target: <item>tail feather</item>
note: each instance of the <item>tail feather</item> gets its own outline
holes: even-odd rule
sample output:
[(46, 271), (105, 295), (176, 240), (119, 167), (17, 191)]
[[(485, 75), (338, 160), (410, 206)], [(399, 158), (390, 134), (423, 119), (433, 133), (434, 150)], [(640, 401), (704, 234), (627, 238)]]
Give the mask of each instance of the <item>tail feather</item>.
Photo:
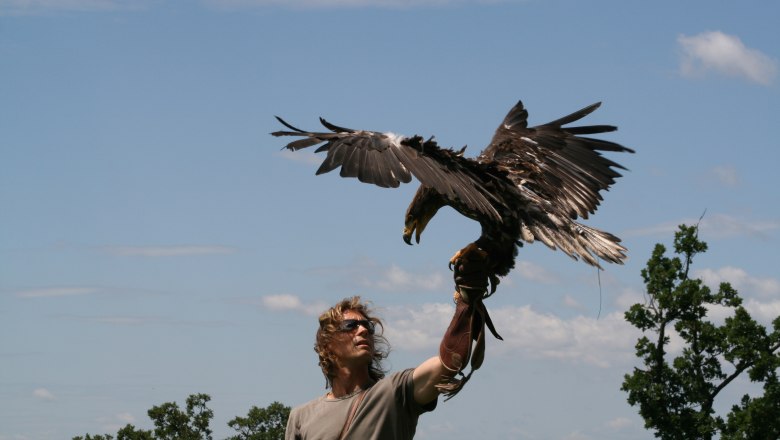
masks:
[[(581, 260), (594, 267), (602, 268), (598, 259), (621, 265), (627, 258), (627, 249), (620, 244), (620, 239), (613, 234), (572, 221), (561, 227), (550, 227), (550, 225), (533, 225), (528, 227), (534, 238), (542, 242), (553, 250), (557, 249), (576, 260)], [(533, 240), (525, 240), (530, 242)]]

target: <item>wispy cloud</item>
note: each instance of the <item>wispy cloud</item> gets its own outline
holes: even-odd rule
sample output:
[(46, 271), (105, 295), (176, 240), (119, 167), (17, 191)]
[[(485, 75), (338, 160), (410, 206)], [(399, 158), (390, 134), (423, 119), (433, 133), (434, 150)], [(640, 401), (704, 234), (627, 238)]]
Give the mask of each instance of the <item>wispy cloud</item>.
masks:
[[(640, 333), (623, 320), (622, 313), (614, 313), (600, 319), (579, 316), (569, 319), (535, 311), (529, 306), (520, 307), (509, 306), (490, 309), (491, 316), (504, 341), (493, 346), (497, 354), (509, 354), (541, 359), (554, 359), (576, 363), (585, 363), (603, 367), (628, 362), (633, 356), (632, 349)], [(410, 350), (435, 350), (455, 311), (452, 304), (435, 303), (414, 307), (390, 309), (386, 315), (387, 323), (387, 335), (394, 348)]]
[(140, 325), (155, 321), (159, 321), (159, 319), (147, 317), (129, 316), (98, 316), (92, 317), (79, 318), (87, 321), (99, 323), (115, 325)]
[(393, 348), (418, 351), (427, 350), (433, 351), (439, 344), (443, 334), (452, 318), (454, 311), (453, 305), (448, 303), (431, 303), (413, 307), (392, 307), (387, 309), (384, 317), (387, 323), (386, 328), (386, 334)]
[(716, 289), (721, 282), (728, 282), (744, 296), (751, 296), (758, 295), (764, 297), (780, 297), (780, 280), (773, 278), (754, 277), (743, 269), (731, 266), (728, 266), (717, 269), (706, 269), (694, 271), (694, 276), (703, 280), (705, 284)]
[(745, 301), (744, 306), (745, 308), (755, 320), (766, 325), (770, 325), (774, 319), (780, 317), (780, 300), (776, 300), (767, 302), (763, 302), (752, 298)]
[(45, 388), (38, 388), (34, 390), (33, 389), (32, 395), (34, 398), (46, 401), (51, 401), (56, 399), (55, 395), (52, 392)]
[(134, 424), (137, 418), (128, 412), (122, 412), (106, 417), (102, 417), (97, 420), (102, 426), (104, 431), (117, 431), (121, 429), (128, 424)]
[(527, 280), (544, 284), (554, 284), (560, 281), (558, 276), (541, 266), (524, 260), (517, 262), (516, 269), (520, 276)]
[(685, 77), (698, 77), (708, 72), (714, 72), (733, 77), (740, 77), (749, 81), (763, 85), (769, 85), (775, 80), (778, 70), (778, 61), (757, 50), (746, 47), (738, 37), (718, 31), (711, 31), (692, 36), (680, 35), (677, 40), (681, 53), (680, 73)]
[(325, 266), (313, 268), (311, 273), (325, 278), (338, 279), (337, 283), (348, 287), (363, 290), (367, 289), (388, 292), (412, 292), (417, 293), (425, 291), (439, 291), (445, 287), (451, 274), (444, 269), (428, 270), (421, 268), (411, 272), (395, 264), (381, 265), (369, 258), (361, 258), (351, 265), (331, 266)]
[(199, 256), (204, 255), (210, 255), (231, 254), (237, 252), (237, 249), (229, 246), (209, 245), (179, 245), (175, 246), (108, 246), (101, 249), (112, 255), (119, 256), (161, 257)]
[[(616, 312), (600, 319), (580, 316), (569, 319), (535, 311), (529, 306), (520, 307), (508, 306), (490, 309), (491, 316), (504, 341), (492, 347), (498, 355), (517, 355), (539, 359), (555, 359), (575, 363), (585, 363), (603, 367), (629, 362), (633, 355), (633, 347), (640, 333), (624, 321), (622, 312)], [(435, 351), (454, 313), (453, 303), (427, 303), (413, 306), (392, 306), (383, 309), (382, 317), (386, 324), (385, 333), (394, 349), (417, 351)], [(298, 296), (289, 294), (266, 295), (260, 299), (259, 305), (270, 310), (293, 312), (315, 317), (330, 305), (320, 302), (304, 302)]]
[(633, 421), (627, 418), (619, 417), (614, 419), (607, 422), (606, 426), (614, 430), (619, 430), (624, 429), (630, 427), (634, 425)]
[(97, 12), (121, 9), (138, 9), (144, 1), (130, 0), (0, 0), (0, 15), (29, 15), (68, 11), (77, 12)]
[(721, 166), (718, 166), (711, 169), (710, 173), (714, 180), (724, 186), (729, 187), (735, 187), (739, 185), (740, 179), (737, 170), (732, 166), (725, 165)]
[(637, 229), (629, 230), (622, 234), (626, 237), (649, 236), (669, 236), (677, 231), (680, 224), (693, 225), (700, 223), (700, 236), (706, 238), (730, 238), (744, 236), (763, 240), (767, 238), (771, 232), (780, 229), (780, 221), (776, 220), (757, 221), (739, 218), (724, 214), (707, 215), (699, 222), (699, 218), (685, 218)]
[(249, 7), (282, 6), (292, 8), (363, 8), (371, 7), (378, 8), (402, 8), (425, 7), (435, 6), (440, 7), (452, 4), (477, 3), (497, 3), (503, 0), (206, 0), (206, 3), (214, 7), (222, 9), (240, 9)]
[(298, 296), (290, 294), (276, 294), (274, 295), (267, 295), (260, 298), (260, 305), (265, 308), (271, 310), (301, 313), (308, 316), (317, 316), (330, 306), (321, 301), (311, 302), (303, 302)]
[(57, 287), (48, 287), (24, 290), (21, 290), (14, 293), (16, 297), (25, 298), (40, 298), (55, 297), (74, 296), (94, 294), (100, 290), (94, 287), (67, 287), (59, 286)]
[(300, 151), (294, 152), (286, 149), (277, 153), (277, 155), (286, 159), (293, 161), (302, 163), (313, 166), (321, 164), (324, 159), (324, 156), (316, 154), (311, 151)]
[(415, 273), (407, 271), (395, 265), (389, 267), (380, 269), (374, 273), (372, 277), (363, 278), (361, 283), (365, 288), (391, 292), (396, 291), (420, 291), (418, 290), (433, 291), (443, 289), (445, 285), (445, 278), (442, 272), (424, 273)]

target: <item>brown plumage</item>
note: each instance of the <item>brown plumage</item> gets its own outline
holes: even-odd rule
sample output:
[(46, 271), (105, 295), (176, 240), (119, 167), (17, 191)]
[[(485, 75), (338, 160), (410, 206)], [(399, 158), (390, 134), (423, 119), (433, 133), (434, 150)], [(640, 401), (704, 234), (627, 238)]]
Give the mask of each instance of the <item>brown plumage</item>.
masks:
[(625, 168), (603, 156), (601, 152), (633, 152), (633, 150), (612, 142), (581, 136), (615, 131), (617, 127), (606, 125), (563, 127), (586, 116), (601, 105), (596, 103), (555, 121), (529, 128), (527, 121), (528, 113), (519, 101), (509, 112), (495, 133), (490, 143), (476, 159), (464, 158), (463, 151), (439, 147), (433, 138), (426, 140), (419, 136), (405, 137), (393, 134), (349, 129), (332, 125), (320, 117), (321, 123), (331, 132), (307, 132), (294, 127), (278, 117), (279, 121), (292, 131), (277, 131), (271, 135), (301, 137), (285, 146), (293, 151), (320, 144), (316, 152), (328, 152), (318, 171), (318, 175), (341, 167), (340, 175), (384, 187), (397, 187), (415, 177), (422, 183), (407, 210), (403, 238), (409, 245), (413, 234), (418, 244), (422, 231), (440, 207), (448, 205), (463, 215), (481, 223), (482, 232), (476, 243), (488, 252), (492, 263), (494, 289), (497, 277), (506, 275), (514, 266), (518, 246), (538, 240), (553, 249), (559, 249), (571, 257), (600, 268), (598, 259), (620, 264), (626, 259), (625, 249), (615, 235), (576, 222), (595, 212), (602, 198), (600, 192), (609, 188), (620, 175), (616, 170)]

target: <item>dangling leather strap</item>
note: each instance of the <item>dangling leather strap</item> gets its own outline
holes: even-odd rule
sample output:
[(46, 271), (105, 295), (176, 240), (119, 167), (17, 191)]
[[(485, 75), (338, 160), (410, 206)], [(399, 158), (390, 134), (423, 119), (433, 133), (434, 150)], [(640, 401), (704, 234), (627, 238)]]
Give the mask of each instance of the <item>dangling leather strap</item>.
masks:
[(347, 418), (340, 434), (337, 440), (341, 440), (345, 439), (347, 431), (352, 423), (358, 407), (362, 401), (365, 395), (366, 390), (362, 390), (355, 399), (352, 404)]

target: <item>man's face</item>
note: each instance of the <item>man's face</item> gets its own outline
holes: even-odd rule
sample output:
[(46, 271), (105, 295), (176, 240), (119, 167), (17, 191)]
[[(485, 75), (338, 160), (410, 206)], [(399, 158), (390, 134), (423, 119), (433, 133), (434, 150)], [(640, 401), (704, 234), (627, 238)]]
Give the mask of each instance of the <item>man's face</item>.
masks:
[[(344, 331), (337, 331), (330, 343), (332, 351), (339, 366), (359, 366), (362, 364), (369, 365), (372, 359), (373, 353), (373, 338), (368, 329), (361, 325), (352, 330)], [(343, 319), (365, 320), (366, 318), (361, 314), (351, 310), (346, 310), (343, 315)]]

